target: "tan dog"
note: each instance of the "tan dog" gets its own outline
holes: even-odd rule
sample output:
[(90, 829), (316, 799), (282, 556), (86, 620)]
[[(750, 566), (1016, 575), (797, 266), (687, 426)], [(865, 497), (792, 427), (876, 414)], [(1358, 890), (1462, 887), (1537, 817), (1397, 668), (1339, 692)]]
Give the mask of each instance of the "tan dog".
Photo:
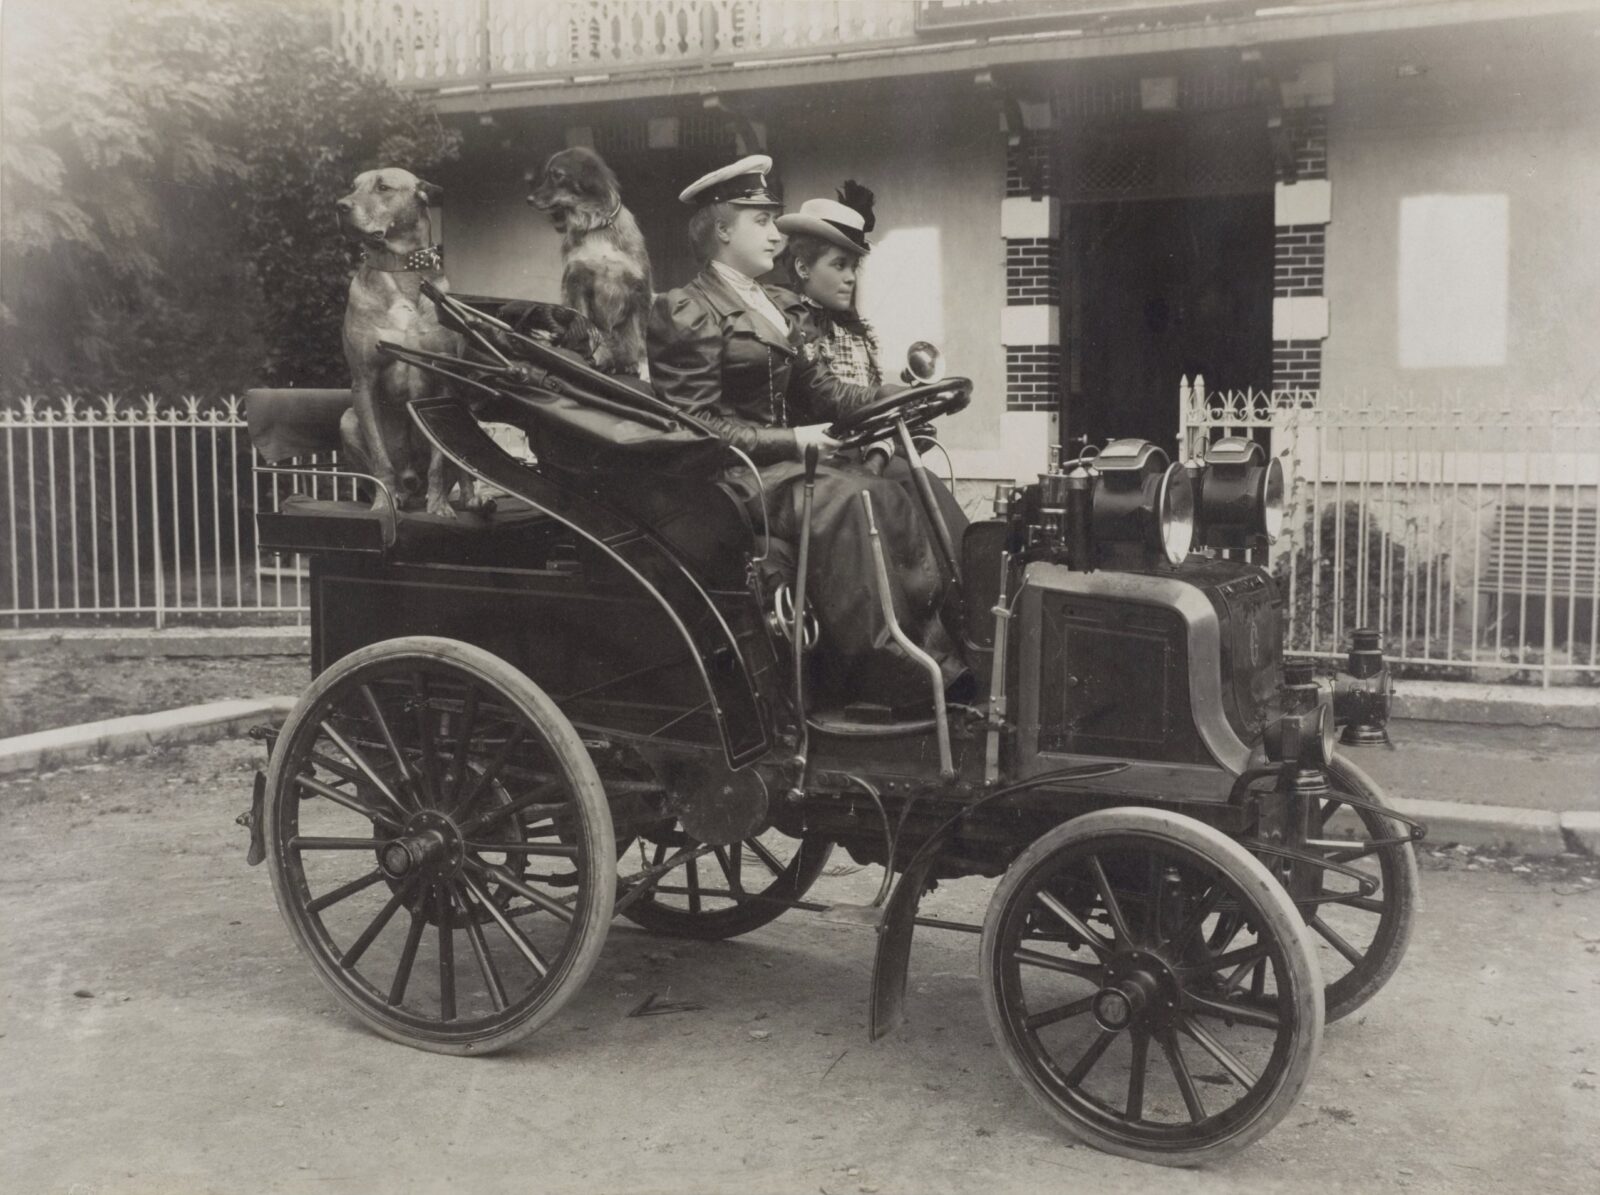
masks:
[(527, 201), (532, 206), (549, 214), (555, 228), (563, 234), (562, 301), (592, 322), (596, 333), (592, 354), (596, 367), (608, 373), (637, 376), (645, 359), (645, 328), (652, 299), (651, 267), (644, 239), (632, 213), (623, 205), (616, 175), (593, 149), (574, 147), (557, 152), (546, 162)]
[[(386, 484), (402, 508), (412, 503), (426, 480), (425, 508), (429, 514), (455, 517), (447, 496), (459, 480), (467, 507), (479, 507), (472, 481), (435, 450), (409, 418), (406, 401), (439, 393), (444, 385), (416, 367), (385, 357), (377, 347), (383, 340), (418, 349), (460, 356), (463, 337), (441, 325), (435, 304), (420, 292), (423, 278), (447, 292), (440, 249), (433, 243), (429, 207), (439, 201), (443, 190), (405, 170), (393, 167), (363, 172), (356, 178), (353, 191), (336, 202), (342, 227), (365, 246), (365, 257), (350, 283), (343, 327), (343, 343), (351, 374), (352, 406), (341, 419), (341, 443), (354, 465)], [(374, 510), (388, 507), (389, 499), (380, 487), (373, 500)]]

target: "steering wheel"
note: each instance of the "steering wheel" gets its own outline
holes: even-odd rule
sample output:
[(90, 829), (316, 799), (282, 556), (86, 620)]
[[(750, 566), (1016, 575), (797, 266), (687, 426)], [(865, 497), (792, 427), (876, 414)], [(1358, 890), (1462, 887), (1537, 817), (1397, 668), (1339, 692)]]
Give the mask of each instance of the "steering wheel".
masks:
[(856, 448), (882, 438), (903, 421), (909, 425), (923, 423), (933, 418), (962, 410), (970, 403), (972, 380), (961, 377), (951, 377), (910, 387), (877, 399), (849, 413), (827, 429), (827, 434), (840, 442), (841, 448)]

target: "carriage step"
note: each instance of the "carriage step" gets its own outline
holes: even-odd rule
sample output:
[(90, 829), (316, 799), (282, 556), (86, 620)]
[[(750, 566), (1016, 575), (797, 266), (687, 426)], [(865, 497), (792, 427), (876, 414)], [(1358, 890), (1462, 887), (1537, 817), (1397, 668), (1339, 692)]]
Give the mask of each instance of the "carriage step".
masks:
[(248, 866), (256, 866), (264, 860), (265, 854), (263, 826), (264, 822), (264, 804), (266, 788), (266, 775), (258, 769), (254, 778), (251, 808), (236, 818), (236, 823), (249, 831), (249, 842), (246, 861)]

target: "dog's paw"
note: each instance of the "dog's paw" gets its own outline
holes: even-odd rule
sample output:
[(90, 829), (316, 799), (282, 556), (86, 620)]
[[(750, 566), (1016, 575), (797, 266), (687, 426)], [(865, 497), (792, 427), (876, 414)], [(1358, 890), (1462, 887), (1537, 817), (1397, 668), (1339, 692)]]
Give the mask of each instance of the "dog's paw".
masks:
[(454, 520), (458, 514), (448, 501), (442, 498), (436, 499), (430, 498), (426, 505), (426, 513)]

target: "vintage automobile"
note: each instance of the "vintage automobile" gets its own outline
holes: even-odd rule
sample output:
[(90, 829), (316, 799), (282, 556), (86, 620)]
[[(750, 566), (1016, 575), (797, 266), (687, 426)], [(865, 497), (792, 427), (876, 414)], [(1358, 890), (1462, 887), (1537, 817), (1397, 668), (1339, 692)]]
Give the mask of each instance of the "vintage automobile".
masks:
[[(1390, 679), (1376, 636), (1358, 631), (1347, 671), (1330, 677), (1282, 659), (1280, 591), (1260, 561), (1283, 516), (1282, 469), (1249, 440), (1218, 440), (1201, 460), (1174, 463), (1154, 444), (1119, 440), (997, 496), (996, 513), (953, 542), (922, 470), (917, 433), (967, 403), (972, 385), (919, 356), (913, 384), (835, 426), (848, 447), (892, 436), (910, 465), (960, 598), (965, 655), (982, 681), (970, 702), (948, 702), (931, 658), (928, 687), (897, 710), (863, 703), (823, 709), (808, 698), (814, 666), (828, 650), (806, 605), (808, 518), (797, 544), (777, 544), (725, 489), (726, 445), (637, 382), (602, 375), (540, 334), (511, 306), (432, 295), (470, 344), (459, 358), (388, 349), (447, 382), (454, 393), (412, 403), (413, 420), (453, 462), (502, 495), (489, 516), (375, 513), (366, 501), (299, 496), (257, 516), (261, 547), (310, 555), (313, 679), (271, 742), (245, 823), (291, 933), (337, 1001), (381, 1035), (451, 1055), (501, 1050), (546, 1025), (586, 980), (617, 914), (660, 934), (731, 939), (800, 907), (877, 929), (869, 1030), (875, 1039), (901, 1022), (912, 933), (920, 925), (976, 934), (984, 1007), (1004, 1058), (1029, 1091), (1072, 1136), (1114, 1153), (1167, 1165), (1197, 1164), (1241, 1149), (1281, 1120), (1310, 1077), (1324, 1024), (1370, 1000), (1402, 960), (1416, 895), (1419, 825), (1397, 814), (1339, 746), (1384, 742)], [(339, 394), (257, 390), (250, 397), (252, 436), (268, 460), (305, 450), (338, 421)], [(1000, 877), (981, 925), (919, 916), (919, 901), (941, 878)], [(834, 848), (885, 871), (869, 905), (833, 905), (810, 894)], [(506, 452), (482, 421), (522, 428), (530, 453)]]

